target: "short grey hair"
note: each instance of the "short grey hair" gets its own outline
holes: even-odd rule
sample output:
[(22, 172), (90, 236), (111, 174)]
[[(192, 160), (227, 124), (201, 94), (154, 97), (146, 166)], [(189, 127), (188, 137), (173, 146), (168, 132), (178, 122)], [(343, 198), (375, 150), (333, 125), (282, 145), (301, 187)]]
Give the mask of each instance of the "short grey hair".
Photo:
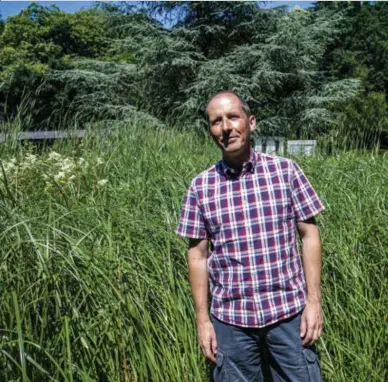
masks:
[(239, 100), (241, 104), (242, 108), (248, 118), (251, 114), (251, 111), (249, 106), (247, 102), (243, 100), (240, 96), (233, 91), (231, 90), (220, 90), (222, 91), (218, 91), (215, 95), (211, 96), (211, 97), (207, 103), (205, 111), (205, 116), (207, 121), (209, 122), (208, 107), (209, 103), (216, 97), (219, 95), (224, 94), (230, 94), (236, 96)]

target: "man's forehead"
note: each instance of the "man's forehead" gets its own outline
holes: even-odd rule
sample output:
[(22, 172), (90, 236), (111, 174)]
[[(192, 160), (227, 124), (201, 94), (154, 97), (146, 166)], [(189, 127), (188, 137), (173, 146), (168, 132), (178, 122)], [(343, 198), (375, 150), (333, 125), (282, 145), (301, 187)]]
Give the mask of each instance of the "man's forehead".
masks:
[(209, 102), (207, 106), (207, 110), (213, 109), (221, 107), (236, 108), (242, 108), (242, 104), (240, 99), (238, 97), (231, 93), (223, 93), (221, 94), (215, 95)]

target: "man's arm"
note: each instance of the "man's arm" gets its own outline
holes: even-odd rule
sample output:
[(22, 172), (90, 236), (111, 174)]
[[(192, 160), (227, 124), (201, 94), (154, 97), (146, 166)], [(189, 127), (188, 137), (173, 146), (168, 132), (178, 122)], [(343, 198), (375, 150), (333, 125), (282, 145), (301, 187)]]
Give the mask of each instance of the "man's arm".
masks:
[(194, 301), (197, 325), (199, 343), (205, 356), (214, 362), (217, 349), (217, 344), (215, 332), (208, 311), (208, 272), (207, 268), (208, 240), (206, 239), (190, 239), (189, 245), (188, 256), (189, 278)]
[(306, 306), (303, 312), (300, 331), (304, 346), (311, 346), (321, 336), (323, 324), (323, 316), (321, 302), (321, 270), (322, 264), (321, 245), (319, 231), (314, 218), (301, 222), (297, 222), (297, 228), (302, 241), (302, 249), (304, 270), (307, 288), (307, 295)]

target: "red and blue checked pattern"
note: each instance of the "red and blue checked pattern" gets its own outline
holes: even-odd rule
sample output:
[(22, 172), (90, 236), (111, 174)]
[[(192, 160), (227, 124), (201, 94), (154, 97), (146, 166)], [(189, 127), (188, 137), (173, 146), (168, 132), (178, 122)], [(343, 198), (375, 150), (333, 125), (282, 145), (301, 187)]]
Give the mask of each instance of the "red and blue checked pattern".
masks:
[(209, 239), (212, 243), (212, 250), (208, 256), (208, 267), (212, 300), (211, 313), (221, 321), (243, 327), (263, 327), (298, 313), (305, 305), (306, 289), (304, 275), (298, 250), (296, 231), (296, 222), (305, 220), (321, 212), (324, 208), (315, 191), (298, 165), (289, 159), (253, 152), (250, 160), (243, 169), (241, 174), (233, 174), (222, 160), (193, 179), (185, 197), (177, 234), (188, 238)]

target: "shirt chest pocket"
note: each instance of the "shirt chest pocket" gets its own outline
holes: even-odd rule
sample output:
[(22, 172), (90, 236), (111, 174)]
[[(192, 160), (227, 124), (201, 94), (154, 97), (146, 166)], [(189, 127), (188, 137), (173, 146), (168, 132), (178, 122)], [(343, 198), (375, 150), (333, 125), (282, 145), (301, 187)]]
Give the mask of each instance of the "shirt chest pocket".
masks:
[(280, 182), (278, 177), (273, 177), (275, 178), (268, 177), (268, 179), (261, 178), (257, 180), (256, 204), (259, 208), (259, 214), (268, 219), (272, 219), (275, 221), (282, 221), (292, 219), (293, 214), (292, 209), (290, 188), (284, 181)]
[(202, 210), (206, 228), (210, 232), (212, 236), (217, 235), (221, 227), (222, 221), (222, 215), (217, 208), (217, 203), (216, 198), (205, 198), (202, 202)]
[(210, 198), (205, 198), (203, 202), (203, 213), (206, 226), (212, 235), (225, 234), (230, 237), (238, 236), (238, 228), (246, 224), (247, 220), (247, 211), (246, 213), (247, 205), (244, 209), (243, 201), (238, 199), (231, 199), (212, 197)]

